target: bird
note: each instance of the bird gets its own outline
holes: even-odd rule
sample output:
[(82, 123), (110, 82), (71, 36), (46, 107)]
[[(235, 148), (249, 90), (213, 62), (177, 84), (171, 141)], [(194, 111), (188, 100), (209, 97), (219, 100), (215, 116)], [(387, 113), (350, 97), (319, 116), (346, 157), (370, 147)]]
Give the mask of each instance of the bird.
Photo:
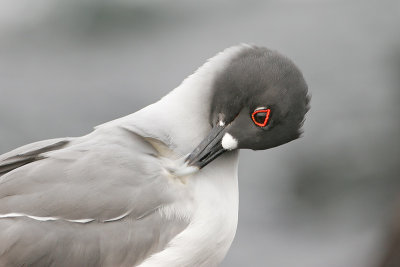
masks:
[(235, 235), (238, 221), (238, 157), (240, 149), (266, 150), (300, 138), (310, 99), (307, 84), (300, 69), (287, 57), (274, 50), (258, 45), (240, 44), (225, 49), (211, 58), (179, 85), (158, 101), (131, 114), (96, 126), (93, 131), (84, 136), (51, 139), (28, 144), (0, 156), (0, 266), (137, 266), (141, 267), (218, 266), (227, 254)]

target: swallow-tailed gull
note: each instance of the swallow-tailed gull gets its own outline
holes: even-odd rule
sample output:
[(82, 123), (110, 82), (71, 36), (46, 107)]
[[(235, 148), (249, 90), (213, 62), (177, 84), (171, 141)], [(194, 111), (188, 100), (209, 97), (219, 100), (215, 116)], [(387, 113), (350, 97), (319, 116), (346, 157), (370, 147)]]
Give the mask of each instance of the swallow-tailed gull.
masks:
[(161, 100), (134, 113), (96, 127), (94, 131), (82, 137), (52, 139), (23, 146), (0, 156), (0, 266), (138, 266), (142, 267), (217, 266), (224, 258), (235, 236), (238, 217), (238, 149), (262, 150), (278, 146), (298, 138), (309, 104), (308, 89), (302, 74), (291, 60), (275, 51), (266, 48), (243, 44), (226, 49), (209, 60)]

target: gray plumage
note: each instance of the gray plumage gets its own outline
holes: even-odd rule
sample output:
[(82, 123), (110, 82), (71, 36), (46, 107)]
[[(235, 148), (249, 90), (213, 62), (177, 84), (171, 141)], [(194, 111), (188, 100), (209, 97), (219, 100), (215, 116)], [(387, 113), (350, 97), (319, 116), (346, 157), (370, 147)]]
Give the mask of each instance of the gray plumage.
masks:
[[(141, 137), (124, 129), (115, 128), (113, 132), (105, 133), (98, 130), (83, 138), (55, 139), (32, 144), (7, 153), (0, 158), (0, 171), (3, 175), (0, 179), (0, 214), (18, 213), (41, 217), (57, 218), (58, 220), (39, 221), (26, 217), (6, 218), (0, 219), (0, 266), (132, 266), (155, 252), (159, 251), (178, 233), (188, 224), (181, 220), (168, 220), (160, 216), (156, 209), (161, 205), (168, 203), (173, 199), (173, 192), (162, 191), (168, 181), (161, 177), (155, 149)], [(94, 219), (86, 223), (70, 221), (82, 219)], [(108, 222), (106, 221), (127, 214), (123, 218)], [(96, 146), (91, 145), (96, 140)], [(84, 165), (88, 163), (94, 167)]]

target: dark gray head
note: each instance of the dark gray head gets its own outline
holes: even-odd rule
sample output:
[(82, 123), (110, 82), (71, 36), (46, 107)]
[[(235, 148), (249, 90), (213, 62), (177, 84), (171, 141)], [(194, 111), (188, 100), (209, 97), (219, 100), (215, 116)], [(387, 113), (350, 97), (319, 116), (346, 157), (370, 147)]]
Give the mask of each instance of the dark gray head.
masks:
[(296, 139), (301, 135), (301, 129), (305, 115), (309, 108), (309, 99), (307, 85), (301, 72), (291, 60), (275, 51), (260, 47), (248, 47), (232, 58), (227, 66), (216, 78), (213, 85), (213, 92), (210, 116), (210, 122), (213, 128), (209, 134), (187, 159), (188, 164), (202, 168), (225, 151), (229, 150), (245, 148), (256, 150), (267, 149), (281, 145)]

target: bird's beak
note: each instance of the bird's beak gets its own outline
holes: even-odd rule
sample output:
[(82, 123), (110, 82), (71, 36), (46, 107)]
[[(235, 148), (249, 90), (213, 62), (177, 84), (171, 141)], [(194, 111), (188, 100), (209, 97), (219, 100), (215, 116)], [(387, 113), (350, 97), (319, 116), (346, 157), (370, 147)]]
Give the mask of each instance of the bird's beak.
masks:
[(208, 135), (203, 140), (193, 151), (193, 152), (189, 154), (185, 161), (188, 166), (196, 167), (200, 169), (204, 167), (223, 153), (227, 150), (222, 147), (221, 141), (225, 133), (225, 126), (218, 125), (214, 126)]

